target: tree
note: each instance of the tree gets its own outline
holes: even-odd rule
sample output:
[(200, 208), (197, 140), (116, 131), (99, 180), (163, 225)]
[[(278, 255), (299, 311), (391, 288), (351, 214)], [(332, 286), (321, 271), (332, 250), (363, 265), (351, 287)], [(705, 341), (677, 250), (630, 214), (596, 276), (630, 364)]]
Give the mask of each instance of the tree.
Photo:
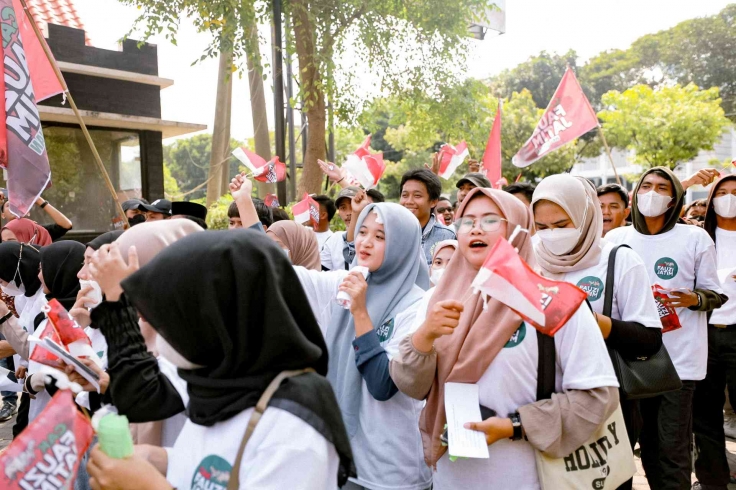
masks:
[(604, 95), (602, 101), (608, 109), (598, 113), (611, 144), (619, 148), (635, 150), (634, 162), (646, 167), (665, 166), (674, 169), (678, 164), (695, 158), (701, 150), (712, 150), (714, 145), (721, 137), (729, 122), (721, 108), (718, 88), (714, 87), (706, 90), (700, 90), (693, 83), (683, 87), (678, 85), (657, 89), (641, 84), (622, 92), (612, 91)]

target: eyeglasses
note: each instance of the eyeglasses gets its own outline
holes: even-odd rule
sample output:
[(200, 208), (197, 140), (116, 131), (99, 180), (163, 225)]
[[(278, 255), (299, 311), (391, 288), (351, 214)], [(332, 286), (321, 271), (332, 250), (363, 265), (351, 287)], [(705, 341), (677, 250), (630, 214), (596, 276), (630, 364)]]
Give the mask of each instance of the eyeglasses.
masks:
[(452, 212), (452, 207), (440, 207), (436, 208), (436, 210), (438, 213)]
[[(480, 228), (484, 231), (488, 232), (497, 231), (500, 227), (502, 222), (507, 222), (507, 220), (497, 215), (487, 215), (480, 218)], [(454, 224), (458, 234), (468, 234), (475, 226), (476, 222), (476, 218), (461, 218), (456, 220)]]

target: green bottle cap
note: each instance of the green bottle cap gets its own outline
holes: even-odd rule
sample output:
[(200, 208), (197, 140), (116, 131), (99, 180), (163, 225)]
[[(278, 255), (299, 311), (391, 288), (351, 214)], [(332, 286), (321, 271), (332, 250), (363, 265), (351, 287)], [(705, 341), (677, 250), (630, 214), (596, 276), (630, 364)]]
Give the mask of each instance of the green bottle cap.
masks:
[(100, 446), (103, 452), (110, 457), (117, 459), (122, 459), (133, 455), (133, 442), (127, 417), (114, 414), (105, 415), (100, 421), (97, 432)]

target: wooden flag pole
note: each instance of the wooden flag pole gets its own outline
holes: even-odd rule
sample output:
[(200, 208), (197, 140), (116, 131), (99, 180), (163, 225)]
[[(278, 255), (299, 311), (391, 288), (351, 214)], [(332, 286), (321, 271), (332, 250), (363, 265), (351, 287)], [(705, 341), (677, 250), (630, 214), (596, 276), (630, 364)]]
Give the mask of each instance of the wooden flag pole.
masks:
[(117, 197), (117, 193), (106, 169), (96, 148), (89, 132), (77, 107), (60, 70), (57, 65), (48, 45), (45, 40), (37, 24), (33, 18), (27, 6), (26, 0), (20, 0), (21, 4), (32, 27), (48, 59), (77, 119), (87, 142), (93, 154), (97, 166), (101, 173), (115, 204), (118, 213), (122, 219), (124, 229), (129, 227), (127, 218)]
[(599, 134), (603, 142), (611, 165), (618, 185), (622, 185), (621, 180), (619, 176), (615, 165), (612, 156), (611, 152), (605, 137), (601, 126), (599, 124), (598, 129)]

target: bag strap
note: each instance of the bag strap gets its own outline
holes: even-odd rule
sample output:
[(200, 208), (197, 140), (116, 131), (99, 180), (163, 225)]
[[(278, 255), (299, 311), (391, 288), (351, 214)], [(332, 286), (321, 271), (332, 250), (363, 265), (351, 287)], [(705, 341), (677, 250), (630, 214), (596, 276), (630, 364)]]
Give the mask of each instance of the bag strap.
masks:
[(256, 405), (253, 413), (250, 418), (244, 435), (242, 440), (228, 481), (227, 490), (239, 490), (239, 476), (241, 463), (245, 448), (257, 425), (266, 409), (269, 402), (282, 383), (284, 379), (301, 375), (310, 372), (315, 372), (311, 367), (299, 370), (281, 371), (271, 382), (261, 396)]
[(555, 389), (556, 373), (556, 347), (554, 342), (554, 338), (536, 330), (538, 346), (538, 358), (537, 401), (551, 398), (551, 396)]
[(611, 251), (609, 255), (606, 282), (604, 286), (604, 305), (602, 314), (611, 318), (613, 298), (615, 279), (615, 265), (616, 255), (619, 249), (623, 247), (631, 249), (627, 244), (621, 244), (614, 247)]

